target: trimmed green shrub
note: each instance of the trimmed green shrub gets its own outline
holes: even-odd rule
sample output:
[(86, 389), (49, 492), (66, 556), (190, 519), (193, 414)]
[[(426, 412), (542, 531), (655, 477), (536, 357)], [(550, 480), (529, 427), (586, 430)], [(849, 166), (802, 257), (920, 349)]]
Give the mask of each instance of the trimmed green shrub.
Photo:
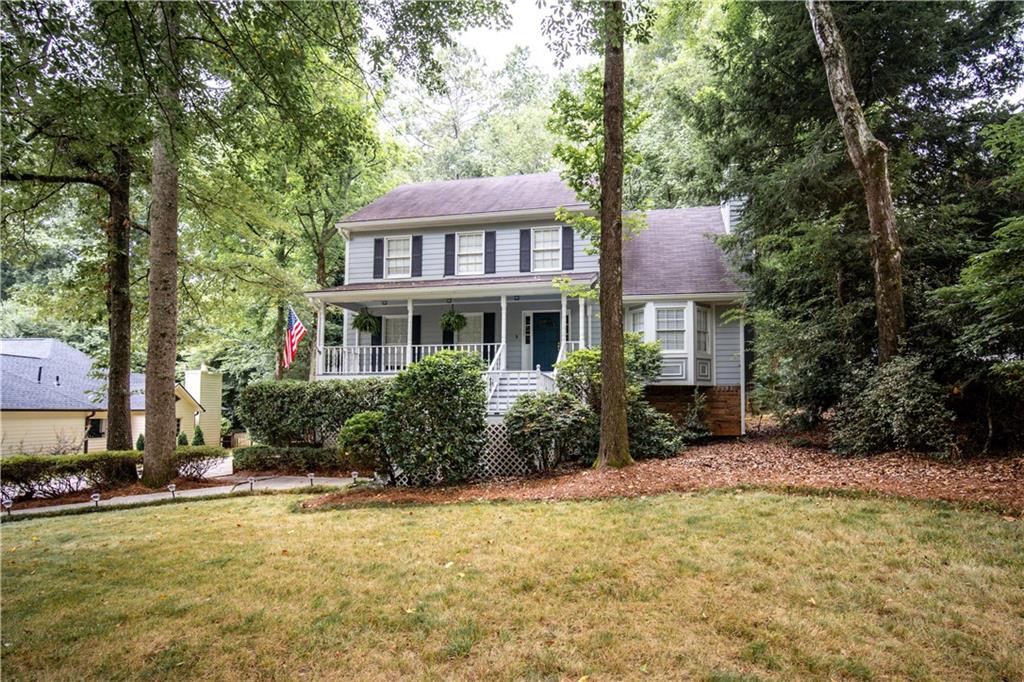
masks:
[(191, 445), (194, 446), (205, 446), (205, 441), (204, 434), (200, 426), (197, 424), (194, 429), (193, 438), (192, 436)]
[(136, 441), (135, 446), (135, 450), (140, 451), (144, 451), (145, 445), (145, 440), (144, 433), (140, 432)]
[[(641, 389), (633, 385), (627, 391), (627, 425), (631, 457), (637, 460), (667, 458), (679, 453), (685, 444), (684, 433), (670, 416), (656, 409), (646, 400)], [(595, 437), (599, 441), (599, 430)]]
[(265, 381), (249, 384), (240, 394), (238, 412), (240, 419), (256, 442), (277, 447), (300, 446), (318, 447), (334, 442), (344, 423), (356, 413), (380, 408), (389, 379), (369, 378), (339, 381)]
[(346, 470), (348, 463), (336, 448), (252, 446), (233, 449), (234, 469), (238, 471), (242, 470), (259, 471), (280, 471), (299, 474), (310, 472), (330, 472)]
[[(556, 383), (559, 391), (570, 394), (587, 403), (595, 413), (600, 414), (601, 406), (601, 347), (573, 351), (557, 367)], [(625, 336), (624, 355), (627, 385), (641, 386), (657, 377), (661, 369), (661, 352), (659, 343), (644, 343), (640, 334), (628, 332)]]
[(483, 360), (477, 355), (462, 352), (442, 351), (413, 364), (398, 374), (388, 387), (384, 408), (383, 436), (388, 455), (396, 469), (412, 486), (464, 481), (473, 475), (486, 444), (486, 387), (482, 373), (485, 368)]
[(597, 415), (584, 403), (569, 393), (533, 393), (519, 396), (506, 413), (504, 420), (510, 443), (516, 452), (532, 470), (540, 472), (549, 470), (560, 463), (590, 456), (597, 452), (599, 428)]
[(344, 425), (338, 436), (338, 443), (343, 455), (358, 469), (371, 469), (387, 478), (388, 482), (394, 483), (394, 470), (386, 450), (382, 433), (384, 414), (380, 411), (365, 411), (352, 416)]
[[(143, 453), (135, 450), (61, 455), (7, 455), (0, 460), (0, 486), (15, 499), (56, 497), (74, 492), (82, 487), (106, 489), (136, 482), (137, 478), (136, 465), (143, 463)], [(181, 478), (201, 479), (227, 453), (219, 448), (204, 446), (178, 448), (173, 456)]]
[(180, 431), (177, 436), (176, 442), (178, 446), (189, 446), (188, 438), (184, 432), (185, 431)]
[(174, 458), (180, 477), (195, 480), (203, 479), (210, 470), (222, 459), (227, 455), (226, 451), (219, 447), (199, 445), (177, 447)]
[(831, 426), (831, 448), (840, 454), (861, 456), (893, 449), (909, 449), (928, 453), (939, 458), (948, 457), (954, 450), (952, 429), (954, 418), (952, 412), (946, 407), (942, 388), (933, 380), (923, 357), (915, 355), (896, 356), (881, 367), (862, 366), (853, 371), (851, 380), (844, 385), (843, 398), (837, 407)]

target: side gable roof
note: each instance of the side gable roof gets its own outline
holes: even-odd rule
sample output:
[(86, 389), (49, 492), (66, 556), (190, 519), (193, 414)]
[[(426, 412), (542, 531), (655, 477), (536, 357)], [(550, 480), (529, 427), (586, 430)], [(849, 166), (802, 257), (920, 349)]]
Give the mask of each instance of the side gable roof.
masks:
[(741, 293), (743, 289), (727, 266), (724, 255), (712, 238), (726, 233), (719, 206), (652, 210), (647, 213), (647, 227), (623, 243), (623, 295)]
[(561, 179), (557, 172), (417, 183), (399, 186), (343, 220), (345, 224), (361, 222), (520, 211), (583, 206), (575, 194)]
[[(107, 409), (106, 382), (103, 375), (92, 375), (93, 360), (88, 355), (57, 339), (49, 338), (0, 338), (0, 410), (77, 411), (101, 411)], [(130, 410), (141, 411), (145, 409), (145, 374), (133, 372), (130, 377)], [(178, 383), (175, 394), (190, 399), (200, 410), (205, 408)]]

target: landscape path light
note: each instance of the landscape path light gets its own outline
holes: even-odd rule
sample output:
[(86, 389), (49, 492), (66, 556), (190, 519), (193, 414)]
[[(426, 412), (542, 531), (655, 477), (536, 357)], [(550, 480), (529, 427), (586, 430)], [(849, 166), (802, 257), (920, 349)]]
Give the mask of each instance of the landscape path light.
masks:
[(6, 511), (8, 516), (11, 516), (13, 504), (13, 500), (11, 498), (5, 497), (2, 500), (2, 506)]
[(310, 487), (314, 487), (314, 481), (315, 473), (311, 472), (307, 473), (307, 475), (310, 485)]
[(94, 504), (95, 507), (98, 508), (98, 505), (101, 498), (101, 494), (99, 492), (95, 492), (90, 495), (90, 498)]
[(176, 497), (175, 493), (176, 489), (176, 485), (173, 483), (171, 483), (167, 485), (167, 489), (169, 490), (172, 495), (172, 499), (175, 499)]
[(249, 476), (247, 480), (250, 486), (251, 493), (254, 489), (255, 477), (251, 476)]

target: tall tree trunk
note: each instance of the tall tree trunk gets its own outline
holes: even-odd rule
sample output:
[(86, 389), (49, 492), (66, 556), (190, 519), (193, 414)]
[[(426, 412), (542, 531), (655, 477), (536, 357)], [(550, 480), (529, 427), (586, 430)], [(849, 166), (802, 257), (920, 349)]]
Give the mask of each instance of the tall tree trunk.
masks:
[[(174, 455), (176, 440), (175, 393), (175, 376), (177, 349), (177, 238), (178, 216), (178, 160), (180, 139), (175, 134), (179, 112), (179, 95), (176, 74), (170, 74), (159, 96), (162, 101), (154, 131), (152, 158), (152, 190), (150, 224), (149, 320), (145, 402), (146, 414), (144, 469), (144, 483), (151, 487), (164, 485), (175, 476)], [(164, 51), (167, 68), (175, 68), (179, 8), (171, 1), (159, 4), (165, 28)]]
[[(326, 254), (327, 244), (322, 240), (315, 245), (316, 257), (316, 282), (319, 288), (323, 290), (327, 285)], [(316, 340), (318, 337), (319, 314), (309, 326), (312, 341), (309, 345), (310, 349), (310, 357), (309, 380), (315, 380), (318, 363), (318, 354), (320, 350), (317, 346)]]
[(284, 304), (279, 302), (277, 308), (277, 317), (274, 334), (276, 345), (275, 358), (276, 356), (275, 380), (282, 380), (285, 371), (284, 364), (283, 346), (284, 342), (285, 319)]
[(604, 150), (601, 177), (600, 218), (601, 222), (600, 249), (601, 369), (602, 379), (600, 445), (595, 467), (631, 465), (627, 427), (622, 286), (622, 198), (624, 163), (624, 14), (622, 1), (614, 0), (604, 2), (604, 109), (603, 120)]
[(125, 148), (115, 148), (115, 170), (109, 190), (110, 204), (107, 237), (108, 316), (109, 346), (107, 410), (108, 418), (106, 446), (108, 450), (129, 450), (133, 448), (130, 403), (131, 347), (130, 244), (131, 223), (130, 208), (130, 185), (133, 168), (133, 159)]
[(813, 30), (822, 55), (831, 96), (845, 140), (848, 153), (857, 171), (864, 190), (870, 225), (872, 258), (874, 275), (879, 362), (884, 363), (897, 354), (905, 322), (901, 267), (902, 250), (896, 224), (888, 170), (888, 150), (885, 144), (875, 138), (867, 122), (853, 87), (846, 52), (834, 17), (827, 0), (806, 0)]

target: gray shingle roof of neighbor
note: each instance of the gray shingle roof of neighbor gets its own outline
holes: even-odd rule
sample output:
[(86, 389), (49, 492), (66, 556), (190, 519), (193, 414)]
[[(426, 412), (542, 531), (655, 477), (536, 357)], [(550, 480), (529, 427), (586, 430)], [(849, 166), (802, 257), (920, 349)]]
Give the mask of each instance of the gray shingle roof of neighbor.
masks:
[(575, 194), (561, 179), (556, 171), (543, 173), (416, 183), (399, 186), (348, 217), (343, 222), (356, 222), (502, 212), (575, 206), (582, 206)]
[[(106, 410), (106, 382), (104, 376), (91, 374), (93, 362), (88, 355), (56, 339), (48, 338), (0, 338), (0, 410), (79, 411)], [(130, 405), (132, 410), (145, 410), (145, 400), (143, 392), (145, 381), (144, 374), (134, 372), (130, 378)]]
[(646, 213), (647, 226), (623, 244), (623, 295), (741, 293), (743, 288), (724, 260), (724, 255), (712, 238), (726, 232), (719, 206), (651, 210)]

